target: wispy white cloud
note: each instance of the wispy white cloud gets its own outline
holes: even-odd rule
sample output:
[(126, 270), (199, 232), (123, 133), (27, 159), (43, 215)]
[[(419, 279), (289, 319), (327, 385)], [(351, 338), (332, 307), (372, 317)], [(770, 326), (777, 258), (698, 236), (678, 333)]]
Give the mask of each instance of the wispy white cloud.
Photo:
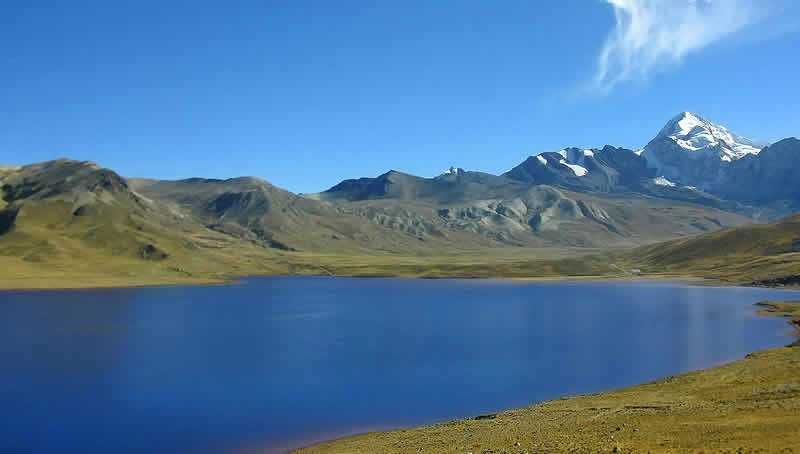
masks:
[(653, 73), (681, 63), (684, 57), (760, 21), (769, 15), (768, 0), (605, 0), (613, 9), (616, 22), (598, 58), (596, 72), (588, 87), (594, 92), (607, 93), (621, 82), (645, 79)]

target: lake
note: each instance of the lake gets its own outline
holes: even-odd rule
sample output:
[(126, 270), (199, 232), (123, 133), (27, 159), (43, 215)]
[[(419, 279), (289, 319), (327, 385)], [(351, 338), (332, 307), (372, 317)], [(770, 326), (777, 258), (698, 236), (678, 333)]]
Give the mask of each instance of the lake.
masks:
[(756, 316), (752, 303), (767, 299), (800, 299), (799, 292), (765, 289), (696, 287), (677, 282), (637, 281), (528, 283), (511, 281), (371, 279), (316, 277), (245, 278), (240, 285), (56, 291), (0, 291), (0, 451), (45, 453), (212, 452), (282, 452), (318, 441), (366, 431), (421, 425), (531, 404), (569, 394), (604, 391), (742, 358), (748, 352), (790, 344), (789, 328), (783, 319)]

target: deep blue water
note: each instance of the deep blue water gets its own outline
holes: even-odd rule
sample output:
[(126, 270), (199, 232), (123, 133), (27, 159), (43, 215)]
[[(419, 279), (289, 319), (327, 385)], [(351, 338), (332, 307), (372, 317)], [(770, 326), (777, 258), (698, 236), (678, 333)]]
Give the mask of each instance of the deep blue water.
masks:
[(475, 280), (426, 280), (287, 277), (245, 279), (241, 285), (100, 290), (0, 292), (0, 452), (64, 453), (189, 452), (273, 452), (362, 431), (419, 425), (530, 404), (568, 394), (604, 391), (742, 358), (747, 352), (789, 344), (785, 320), (755, 316), (752, 303), (766, 299), (799, 299), (800, 293), (765, 289), (691, 287), (671, 282), (586, 282), (530, 283)]

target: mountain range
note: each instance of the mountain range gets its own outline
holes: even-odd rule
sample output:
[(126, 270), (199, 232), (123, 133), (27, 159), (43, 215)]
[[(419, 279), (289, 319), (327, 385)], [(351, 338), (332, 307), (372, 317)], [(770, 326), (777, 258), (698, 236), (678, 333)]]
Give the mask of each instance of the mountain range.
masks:
[[(672, 236), (684, 236), (739, 222), (731, 218), (719, 220), (719, 212), (735, 214), (752, 221), (771, 221), (800, 210), (800, 184), (794, 177), (794, 158), (800, 155), (800, 141), (790, 137), (769, 146), (740, 136), (689, 112), (676, 115), (641, 151), (607, 145), (601, 148), (587, 149), (569, 147), (557, 152), (548, 152), (529, 157), (519, 165), (499, 176), (452, 167), (436, 178), (424, 178), (391, 171), (377, 177), (346, 180), (323, 192), (308, 197), (338, 203), (342, 211), (358, 214), (368, 207), (375, 212), (400, 202), (422, 202), (439, 207), (437, 224), (484, 234), (497, 241), (518, 245), (535, 243), (533, 237), (547, 244), (589, 246), (599, 243), (610, 244), (638, 243)], [(665, 231), (655, 232), (640, 219), (624, 222), (664, 203), (677, 209), (702, 208), (709, 216), (693, 217), (687, 226), (675, 222), (675, 217), (662, 213), (650, 215), (667, 224)], [(686, 220), (688, 215), (685, 211), (676, 218)]]
[(570, 148), (531, 156), (501, 176), (454, 167), (431, 179), (391, 170), (379, 176), (346, 180), (318, 194), (294, 194), (253, 176), (225, 180), (196, 178), (174, 181), (122, 177), (93, 163), (63, 159), (19, 167), (0, 167), (0, 261), (34, 274), (37, 268), (62, 267), (72, 264), (145, 263), (167, 274), (220, 273), (321, 272), (309, 255), (332, 254), (375, 256), (435, 256), (516, 249), (535, 251), (542, 248), (600, 248), (637, 246), (704, 233), (725, 227), (777, 219), (800, 210), (800, 180), (796, 179), (800, 144), (795, 137), (767, 145), (739, 136), (688, 111), (676, 116), (641, 150), (607, 146), (592, 149)]
[(800, 140), (789, 137), (771, 145), (760, 143), (737, 135), (690, 112), (683, 112), (668, 122), (662, 130), (642, 149), (637, 151), (609, 146), (598, 149), (584, 150), (577, 148), (567, 148), (561, 151), (532, 156), (518, 166), (505, 173), (506, 177), (533, 184), (550, 184), (578, 190), (612, 193), (638, 192), (664, 198), (690, 201), (746, 214), (759, 220), (773, 220), (797, 211), (800, 192), (800, 181), (792, 177), (796, 171), (793, 162), (800, 151)]

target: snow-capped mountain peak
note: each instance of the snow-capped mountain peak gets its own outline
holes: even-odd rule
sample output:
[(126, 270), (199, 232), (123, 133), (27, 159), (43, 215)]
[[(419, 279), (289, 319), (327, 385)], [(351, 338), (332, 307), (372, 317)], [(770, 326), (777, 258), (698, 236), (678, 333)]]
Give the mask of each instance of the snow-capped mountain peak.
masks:
[(449, 169), (445, 170), (442, 174), (442, 176), (447, 175), (458, 175), (463, 173), (466, 171), (462, 168), (450, 167)]
[(723, 126), (715, 124), (691, 112), (682, 112), (670, 120), (653, 140), (646, 145), (641, 155), (646, 159), (647, 166), (656, 170), (658, 174), (671, 181), (683, 185), (695, 186), (707, 191), (720, 186), (726, 181), (729, 167), (735, 162), (747, 156), (757, 156), (764, 146), (752, 140), (733, 133)]
[(712, 123), (693, 113), (687, 111), (679, 114), (669, 121), (655, 139), (667, 139), (671, 140), (684, 150), (692, 152), (706, 151), (711, 152), (716, 152), (720, 160), (730, 162), (751, 154), (757, 154), (761, 151), (762, 147), (751, 139), (734, 134), (723, 126)]

